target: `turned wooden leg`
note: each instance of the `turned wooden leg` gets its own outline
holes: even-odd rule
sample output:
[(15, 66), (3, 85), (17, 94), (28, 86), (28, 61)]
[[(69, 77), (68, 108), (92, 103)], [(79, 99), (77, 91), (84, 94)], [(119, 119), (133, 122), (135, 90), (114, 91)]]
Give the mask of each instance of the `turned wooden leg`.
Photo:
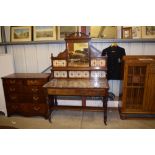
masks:
[(56, 105), (58, 105), (57, 99), (57, 96), (54, 96), (54, 105), (58, 106)]
[(108, 98), (107, 97), (103, 97), (103, 101), (104, 115), (104, 124), (107, 125), (107, 104)]
[(47, 100), (48, 108), (48, 114), (47, 114), (49, 122), (51, 123), (52, 122), (51, 119), (52, 115), (51, 117), (52, 114), (52, 110), (53, 112), (52, 107), (53, 105), (54, 107), (54, 101), (55, 103), (54, 98), (54, 96), (50, 95), (47, 95), (46, 100)]

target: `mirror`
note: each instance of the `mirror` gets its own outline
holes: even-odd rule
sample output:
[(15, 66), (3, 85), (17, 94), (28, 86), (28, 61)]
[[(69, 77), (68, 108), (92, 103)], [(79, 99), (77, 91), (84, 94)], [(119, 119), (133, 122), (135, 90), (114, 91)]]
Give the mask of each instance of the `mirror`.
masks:
[(73, 67), (89, 67), (89, 46), (88, 42), (83, 42), (81, 43), (69, 43), (67, 44), (68, 54), (68, 66)]

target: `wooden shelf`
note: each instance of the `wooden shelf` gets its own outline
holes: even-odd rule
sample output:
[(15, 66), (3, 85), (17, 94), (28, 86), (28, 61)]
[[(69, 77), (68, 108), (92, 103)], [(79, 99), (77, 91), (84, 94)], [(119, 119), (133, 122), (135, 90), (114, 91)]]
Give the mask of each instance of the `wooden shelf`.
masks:
[(155, 39), (92, 39), (92, 43), (114, 43), (112, 42), (121, 43), (155, 43)]
[(0, 43), (0, 46), (9, 45), (26, 45), (39, 44), (63, 44), (66, 42), (63, 40), (55, 40), (51, 41), (34, 41), (20, 42), (10, 42)]
[[(155, 43), (155, 39), (92, 39), (91, 43), (114, 43), (112, 42), (121, 43)], [(41, 44), (65, 44), (65, 41), (63, 40), (55, 40), (51, 41), (31, 41), (27, 42), (29, 41), (25, 42), (6, 42), (0, 43), (0, 46), (11, 45), (26, 45)]]

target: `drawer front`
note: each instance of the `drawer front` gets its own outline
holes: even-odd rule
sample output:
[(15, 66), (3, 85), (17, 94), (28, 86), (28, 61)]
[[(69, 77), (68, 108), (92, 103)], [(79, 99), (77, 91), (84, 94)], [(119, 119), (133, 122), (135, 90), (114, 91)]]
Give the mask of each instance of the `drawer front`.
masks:
[(34, 114), (35, 115), (42, 114), (46, 114), (48, 111), (48, 105), (46, 104), (40, 104), (32, 103), (34, 104), (30, 104), (29, 107), (30, 113)]
[(46, 104), (42, 104), (34, 103), (30, 104), (26, 103), (8, 103), (7, 106), (7, 110), (8, 116), (15, 114), (19, 114), (25, 116), (39, 116), (39, 115), (43, 116), (47, 116), (48, 114), (48, 105)]
[(26, 85), (40, 85), (40, 86), (44, 85), (47, 81), (46, 79), (29, 79), (25, 81), (26, 83)]
[(21, 94), (20, 98), (20, 102), (23, 103), (46, 103), (46, 99), (45, 96), (38, 94), (31, 94), (33, 95), (27, 94)]
[(46, 97), (40, 94), (16, 94), (12, 93), (6, 96), (6, 101), (12, 103), (18, 103), (16, 102), (23, 103), (46, 103)]
[(107, 95), (107, 90), (105, 89), (100, 89), (102, 90), (96, 89), (89, 90), (85, 89), (87, 90), (83, 89), (48, 89), (48, 94), (51, 95), (57, 95), (62, 96), (60, 95), (65, 95), (70, 96), (68, 95), (83, 96), (103, 96)]
[(18, 93), (22, 92), (22, 88), (23, 89), (21, 86), (11, 85), (6, 85), (5, 88), (5, 92), (9, 94), (12, 93)]
[(24, 87), (23, 91), (24, 93), (28, 93), (32, 94), (33, 93), (44, 94), (44, 90), (43, 87), (39, 86), (31, 86), (27, 87), (28, 86)]
[(22, 85), (23, 83), (23, 81), (19, 79), (3, 79), (4, 83), (8, 85)]
[(14, 113), (19, 113), (20, 111), (20, 104), (18, 103), (8, 103), (7, 106), (7, 111), (8, 115), (10, 115)]
[(6, 101), (8, 102), (15, 103), (20, 102), (20, 96), (17, 94), (11, 93), (8, 95), (6, 95)]

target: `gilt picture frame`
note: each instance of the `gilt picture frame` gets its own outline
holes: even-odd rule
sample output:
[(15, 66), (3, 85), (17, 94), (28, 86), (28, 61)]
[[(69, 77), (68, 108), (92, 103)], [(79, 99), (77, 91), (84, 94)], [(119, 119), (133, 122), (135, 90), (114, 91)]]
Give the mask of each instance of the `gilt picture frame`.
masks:
[(132, 39), (132, 27), (124, 27), (126, 28), (122, 28), (122, 38), (125, 39)]
[(57, 40), (64, 40), (65, 36), (66, 35), (70, 35), (72, 33), (79, 31), (80, 27), (76, 26), (57, 26)]
[(45, 41), (56, 40), (56, 26), (33, 26), (33, 40), (36, 41)]
[(148, 39), (155, 38), (155, 26), (143, 26), (142, 29), (142, 38), (145, 38), (143, 39), (147, 38)]
[(141, 39), (142, 37), (142, 27), (140, 26), (133, 26), (132, 29), (132, 39)]
[(116, 39), (117, 37), (117, 27), (115, 26), (90, 26), (90, 37), (94, 39), (99, 39), (97, 38), (104, 39)]
[(32, 27), (30, 26), (12, 26), (11, 29), (11, 42), (21, 42), (32, 41)]

